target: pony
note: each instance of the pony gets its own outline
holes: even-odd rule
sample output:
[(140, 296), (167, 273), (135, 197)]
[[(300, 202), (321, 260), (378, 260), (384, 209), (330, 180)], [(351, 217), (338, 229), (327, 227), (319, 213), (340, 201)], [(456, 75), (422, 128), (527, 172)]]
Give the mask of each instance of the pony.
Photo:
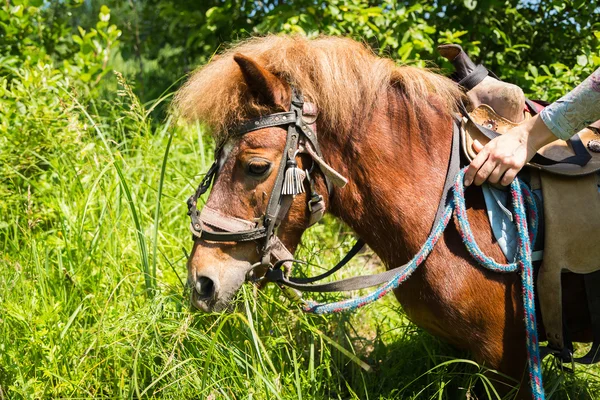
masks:
[[(464, 98), (462, 91), (449, 79), (432, 71), (408, 66), (397, 66), (393, 61), (376, 56), (366, 45), (347, 38), (272, 35), (252, 38), (232, 46), (194, 73), (176, 95), (174, 105), (183, 118), (202, 121), (221, 148), (217, 174), (206, 205), (224, 215), (250, 221), (260, 218), (265, 212), (285, 143), (285, 132), (279, 127), (269, 127), (238, 136), (234, 133), (237, 126), (251, 118), (277, 112), (289, 111), (292, 87), (298, 88), (317, 109), (316, 125), (322, 154), (329, 165), (348, 179), (346, 188), (333, 188), (324, 200), (327, 211), (347, 224), (362, 238), (389, 268), (403, 264), (415, 254), (427, 237), (442, 193), (451, 147), (453, 118), (457, 102)], [(427, 331), (459, 348), (470, 351), (476, 361), (522, 382), (518, 396), (525, 398), (531, 395), (527, 386), (525, 335), (520, 279), (517, 274), (499, 274), (481, 268), (468, 254), (453, 223), (449, 226), (424, 264), (394, 292), (410, 320)], [(222, 243), (195, 238), (188, 264), (188, 282), (191, 288), (191, 304), (203, 311), (225, 311), (249, 273), (259, 276), (266, 271), (251, 271), (260, 258), (260, 248), (256, 242)], [(487, 217), (481, 188), (474, 186), (466, 190), (467, 213), (475, 238), (484, 252), (498, 261), (507, 261), (493, 236)], [(278, 237), (293, 254), (309, 221), (306, 191), (295, 197), (277, 232)], [(583, 321), (581, 304), (567, 301), (565, 305), (574, 341), (590, 341), (589, 321)], [(580, 277), (572, 276), (564, 282), (566, 292), (584, 291)], [(328, 193), (324, 176), (318, 171), (314, 178), (318, 193)], [(298, 155), (299, 168), (308, 168), (310, 160)], [(498, 389), (505, 392), (511, 388), (501, 384)], [(540, 338), (545, 333), (540, 322)]]

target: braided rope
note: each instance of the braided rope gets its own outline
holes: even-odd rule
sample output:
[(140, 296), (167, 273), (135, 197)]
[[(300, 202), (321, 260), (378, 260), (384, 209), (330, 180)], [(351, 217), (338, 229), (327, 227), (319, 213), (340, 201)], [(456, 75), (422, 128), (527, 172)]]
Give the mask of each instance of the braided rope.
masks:
[(526, 330), (526, 344), (528, 356), (528, 364), (532, 395), (535, 400), (543, 400), (545, 396), (543, 386), (536, 317), (533, 281), (533, 268), (531, 259), (532, 245), (536, 238), (538, 227), (538, 214), (536, 204), (531, 191), (518, 178), (514, 180), (510, 187), (518, 235), (518, 243), (517, 262), (506, 264), (499, 263), (484, 254), (476, 243), (467, 217), (463, 183), (465, 168), (458, 173), (453, 188), (453, 196), (449, 201), (441, 218), (419, 251), (394, 278), (374, 291), (366, 295), (331, 303), (319, 303), (308, 300), (303, 306), (303, 311), (319, 314), (325, 314), (356, 310), (379, 299), (395, 289), (408, 278), (428, 256), (442, 235), (452, 216), (455, 212), (458, 230), (462, 240), (470, 254), (482, 267), (497, 272), (507, 273), (520, 271), (521, 275), (523, 294), (524, 314)]
[(373, 302), (381, 298), (404, 282), (428, 256), (443, 233), (453, 213), (452, 204), (448, 204), (445, 209), (444, 213), (433, 232), (412, 260), (407, 264), (407, 268), (404, 269), (388, 282), (376, 290), (364, 296), (340, 301), (332, 303), (319, 303), (309, 300), (303, 305), (303, 311), (319, 314), (335, 313), (350, 310), (355, 310)]

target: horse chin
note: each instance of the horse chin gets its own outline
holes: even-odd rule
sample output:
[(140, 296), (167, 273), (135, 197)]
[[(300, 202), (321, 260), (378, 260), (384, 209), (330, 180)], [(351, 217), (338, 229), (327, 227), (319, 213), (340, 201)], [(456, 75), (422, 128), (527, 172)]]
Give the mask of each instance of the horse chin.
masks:
[(207, 300), (200, 298), (196, 291), (192, 291), (190, 297), (190, 302), (193, 311), (198, 311), (204, 313), (228, 313), (232, 312), (235, 308), (231, 298), (227, 299), (223, 299), (223, 298)]

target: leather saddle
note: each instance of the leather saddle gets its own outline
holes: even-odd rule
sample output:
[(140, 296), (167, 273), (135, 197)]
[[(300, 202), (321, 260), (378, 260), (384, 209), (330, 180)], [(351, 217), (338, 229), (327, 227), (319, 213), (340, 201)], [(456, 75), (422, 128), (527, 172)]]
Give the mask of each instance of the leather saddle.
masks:
[[(598, 192), (600, 165), (600, 121), (580, 132), (568, 141), (557, 140), (542, 148), (529, 164), (525, 172), (533, 190), (540, 189), (543, 200), (543, 261), (538, 273), (537, 286), (541, 315), (548, 342), (545, 354), (555, 354), (561, 361), (587, 364), (600, 362), (600, 248), (597, 244), (597, 236), (600, 231), (600, 196)], [(472, 145), (475, 139), (484, 144), (538, 113), (545, 104), (526, 99), (521, 89), (514, 85), (500, 80), (483, 66), (476, 66), (459, 45), (450, 44), (438, 46), (438, 51), (454, 65), (455, 71), (451, 76), (466, 92), (471, 104), (470, 111), (463, 107), (463, 128), (461, 134), (462, 150), (468, 161), (476, 157)], [(566, 271), (583, 274), (594, 340), (592, 347), (585, 357), (577, 358), (572, 357), (573, 347), (568, 338), (568, 329), (563, 323), (563, 306), (561, 276)]]

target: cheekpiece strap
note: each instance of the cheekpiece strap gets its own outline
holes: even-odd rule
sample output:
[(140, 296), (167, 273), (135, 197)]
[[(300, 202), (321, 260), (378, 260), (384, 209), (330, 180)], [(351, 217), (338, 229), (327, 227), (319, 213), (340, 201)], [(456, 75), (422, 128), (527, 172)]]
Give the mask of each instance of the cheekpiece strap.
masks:
[(191, 224), (190, 228), (194, 236), (200, 237), (202, 230), (202, 223), (200, 219), (200, 212), (197, 207), (198, 200), (210, 187), (218, 169), (218, 164), (216, 158), (215, 160), (205, 175), (203, 179), (193, 195), (188, 198), (187, 202), (188, 210), (188, 214), (191, 220)]

